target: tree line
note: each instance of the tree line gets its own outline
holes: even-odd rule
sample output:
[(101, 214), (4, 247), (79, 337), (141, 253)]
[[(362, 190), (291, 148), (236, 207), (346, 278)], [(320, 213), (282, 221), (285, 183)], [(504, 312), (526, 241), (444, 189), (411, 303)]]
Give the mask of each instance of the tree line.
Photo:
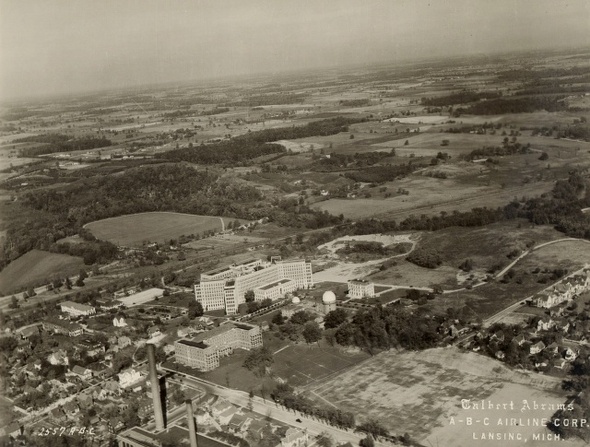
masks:
[(21, 156), (26, 157), (34, 157), (40, 155), (61, 152), (68, 152), (80, 150), (88, 150), (98, 148), (111, 146), (112, 142), (104, 137), (99, 138), (93, 137), (88, 137), (72, 138), (71, 136), (60, 134), (45, 134), (21, 138), (14, 141), (16, 143), (41, 143), (44, 145), (21, 149)]
[(158, 156), (162, 158), (175, 161), (185, 161), (202, 164), (227, 164), (246, 163), (255, 158), (276, 153), (287, 152), (281, 144), (270, 144), (275, 141), (287, 139), (295, 139), (313, 136), (320, 136), (331, 135), (347, 131), (350, 124), (363, 121), (363, 119), (357, 119), (338, 117), (312, 122), (300, 127), (296, 126), (273, 129), (266, 129), (241, 135), (228, 140), (210, 144), (203, 144), (195, 148), (180, 148), (165, 152)]

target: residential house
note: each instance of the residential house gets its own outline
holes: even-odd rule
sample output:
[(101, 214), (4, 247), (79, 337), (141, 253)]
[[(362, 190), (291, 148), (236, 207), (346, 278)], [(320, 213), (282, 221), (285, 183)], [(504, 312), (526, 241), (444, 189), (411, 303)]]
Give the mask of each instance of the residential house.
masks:
[(512, 341), (512, 342), (517, 344), (518, 346), (522, 346), (527, 340), (525, 336), (523, 334), (519, 334), (519, 335), (513, 338)]
[(500, 342), (504, 341), (505, 337), (504, 333), (502, 330), (498, 330), (490, 336), (490, 341), (495, 340), (499, 341)]
[(213, 417), (217, 417), (223, 412), (229, 408), (233, 408), (233, 405), (231, 404), (226, 400), (220, 397), (217, 400), (211, 407), (211, 412), (213, 416)]
[(82, 338), (77, 341), (77, 348), (81, 351), (85, 352), (88, 356), (96, 356), (105, 352), (105, 348), (103, 344), (97, 341), (90, 338)]
[(69, 365), (69, 361), (66, 350), (60, 349), (50, 354), (47, 358), (48, 362), (52, 365)]
[(550, 329), (554, 326), (555, 323), (550, 317), (544, 316), (543, 317), (539, 319), (536, 326), (536, 330), (537, 332), (542, 331), (546, 331)]
[(228, 425), (229, 425), (229, 430), (234, 433), (240, 433), (245, 426), (247, 425), (247, 421), (251, 419), (242, 414), (236, 413), (231, 419)]
[(113, 319), (113, 326), (118, 327), (126, 327), (127, 325), (127, 324), (124, 317), (122, 316), (115, 316)]
[(566, 361), (571, 362), (573, 362), (577, 357), (579, 353), (579, 350), (578, 352), (574, 350), (569, 347), (567, 347), (564, 352), (563, 355)]
[(559, 347), (557, 343), (554, 342), (547, 346), (546, 350), (552, 353), (553, 354), (557, 354), (559, 350)]
[(42, 322), (43, 329), (46, 331), (66, 335), (73, 337), (80, 336), (83, 332), (83, 328), (79, 324), (71, 323), (67, 321), (56, 319), (51, 318), (46, 320)]
[(309, 440), (309, 436), (306, 431), (299, 429), (293, 428), (289, 428), (285, 434), (285, 437), (281, 441), (281, 447), (298, 447), (305, 446)]
[(139, 371), (134, 370), (136, 369), (131, 368), (124, 371), (118, 374), (119, 384), (122, 388), (127, 388), (134, 385), (142, 379), (142, 376)]
[(65, 414), (62, 408), (58, 407), (51, 410), (50, 413), (53, 419), (58, 421), (62, 420), (65, 416)]
[(123, 337), (119, 337), (117, 344), (119, 349), (122, 349), (132, 344), (132, 342), (130, 338), (126, 336), (121, 336)]
[(76, 415), (79, 413), (79, 409), (77, 405), (74, 401), (69, 401), (62, 406), (63, 410), (66, 416), (71, 417)]
[(505, 358), (505, 354), (504, 352), (500, 350), (495, 353), (495, 357), (500, 360), (504, 359)]
[(71, 372), (76, 375), (85, 380), (88, 380), (92, 378), (92, 372), (90, 369), (82, 367), (78, 365), (76, 365), (72, 368)]
[(259, 420), (255, 419), (250, 421), (250, 423), (247, 428), (248, 433), (256, 439), (262, 438), (264, 429), (265, 428), (267, 424)]
[(564, 368), (567, 364), (566, 360), (562, 358), (558, 358), (553, 361), (553, 366), (556, 368), (560, 369), (564, 369)]
[(97, 304), (100, 308), (101, 309), (106, 311), (113, 310), (117, 309), (122, 306), (122, 303), (116, 300), (98, 299), (100, 300), (96, 300)]
[(545, 345), (542, 341), (540, 341), (530, 346), (530, 354), (533, 355), (538, 353), (544, 350), (546, 346)]
[(40, 371), (42, 368), (42, 361), (39, 359), (38, 359), (33, 363), (33, 367), (38, 371)]
[(19, 329), (15, 332), (23, 339), (27, 340), (31, 337), (40, 334), (39, 327), (39, 325), (33, 325), (35, 326), (30, 326), (25, 328)]
[(555, 327), (565, 333), (569, 330), (570, 326), (570, 322), (566, 319), (565, 318), (561, 318), (555, 321)]
[(228, 425), (230, 422), (232, 418), (237, 412), (238, 411), (233, 405), (226, 409), (217, 416), (217, 419), (220, 425)]
[(147, 329), (147, 331), (148, 337), (151, 338), (160, 336), (162, 334), (158, 326), (152, 326)]

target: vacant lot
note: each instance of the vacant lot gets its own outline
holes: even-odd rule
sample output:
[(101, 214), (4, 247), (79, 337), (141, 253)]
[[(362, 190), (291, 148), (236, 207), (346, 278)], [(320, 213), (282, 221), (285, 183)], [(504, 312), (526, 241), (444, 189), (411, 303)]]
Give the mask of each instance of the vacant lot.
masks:
[[(470, 447), (477, 444), (472, 438), (474, 432), (518, 432), (527, 437), (546, 428), (524, 426), (510, 427), (498, 426), (498, 418), (533, 418), (550, 417), (554, 411), (533, 410), (521, 413), (523, 399), (546, 403), (564, 403), (565, 397), (560, 391), (560, 380), (536, 374), (516, 372), (505, 367), (498, 361), (473, 353), (465, 353), (453, 348), (438, 348), (420, 352), (385, 352), (377, 355), (343, 373), (307, 387), (309, 397), (323, 403), (327, 401), (343, 410), (354, 409), (358, 420), (373, 418), (379, 421), (394, 434), (408, 433), (424, 445)], [(468, 399), (474, 402), (485, 400), (497, 404), (514, 402), (514, 410), (462, 410), (461, 399)], [(481, 422), (471, 427), (465, 427), (465, 417), (470, 417)], [(483, 427), (482, 419), (489, 416), (491, 422), (489, 427)], [(456, 419), (456, 426), (450, 423), (452, 416)], [(503, 441), (501, 445), (515, 445)]]
[(263, 244), (267, 239), (243, 235), (238, 235), (222, 234), (215, 236), (190, 242), (183, 245), (183, 246), (194, 249), (199, 250), (207, 249), (226, 248), (241, 244), (255, 244), (259, 243)]
[(5, 269), (0, 272), (0, 294), (10, 294), (28, 287), (33, 286), (43, 285), (53, 278), (58, 277), (62, 278), (78, 274), (80, 270), (84, 265), (82, 258), (61, 254), (51, 253), (39, 250), (32, 250), (9, 264)]
[(349, 352), (340, 348), (330, 347), (323, 341), (320, 348), (317, 344), (311, 345), (291, 345), (275, 354), (273, 370), (278, 376), (286, 380), (293, 386), (299, 386), (308, 384), (316, 380), (325, 378), (355, 365), (361, 361), (366, 359), (370, 356), (362, 352)]
[(153, 242), (165, 242), (183, 235), (200, 234), (209, 231), (220, 231), (232, 220), (219, 217), (163, 212), (151, 212), (128, 215), (105, 219), (87, 224), (85, 228), (91, 231), (96, 238), (125, 246), (137, 246), (146, 241)]

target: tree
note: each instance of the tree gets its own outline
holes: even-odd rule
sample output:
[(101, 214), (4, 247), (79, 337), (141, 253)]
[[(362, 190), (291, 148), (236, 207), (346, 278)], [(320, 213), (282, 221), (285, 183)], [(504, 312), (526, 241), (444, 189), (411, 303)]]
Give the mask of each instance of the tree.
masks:
[(369, 435), (366, 436), (366, 437), (359, 442), (359, 446), (362, 447), (374, 447), (375, 445), (373, 438)]
[(267, 347), (252, 349), (244, 361), (243, 366), (257, 375), (263, 376), (266, 372), (267, 368), (271, 366), (274, 361), (272, 353)]
[(295, 312), (291, 317), (290, 321), (295, 324), (302, 325), (304, 324), (308, 321), (313, 318), (311, 315), (304, 310), (300, 310), (302, 311)]
[(87, 278), (88, 277), (87, 273), (84, 269), (80, 269), (79, 275), (79, 279), (83, 280)]
[(547, 153), (545, 152), (543, 152), (538, 159), (542, 161), (544, 161), (548, 159), (549, 157)]
[(16, 296), (13, 295), (11, 298), (11, 301), (9, 306), (11, 309), (15, 309), (19, 307), (18, 300), (16, 297)]
[(27, 294), (29, 298), (32, 297), (36, 296), (36, 294), (33, 287), (31, 286), (29, 286), (27, 290)]
[(333, 445), (333, 441), (330, 435), (326, 432), (322, 432), (316, 436), (316, 442), (319, 447), (332, 447)]
[(331, 311), (327, 313), (324, 319), (324, 328), (326, 329), (335, 328), (347, 320), (347, 314), (344, 309), (338, 308), (338, 309)]
[(191, 300), (188, 305), (188, 316), (191, 320), (197, 317), (199, 317), (203, 315), (204, 311), (202, 305), (199, 301), (193, 300)]
[(279, 325), (283, 324), (285, 319), (282, 314), (282, 311), (279, 310), (273, 317), (271, 321), (274, 324)]
[(255, 300), (255, 295), (253, 290), (249, 290), (245, 292), (244, 296), (245, 300), (247, 303), (252, 302)]
[(322, 331), (318, 323), (312, 320), (307, 322), (303, 330), (302, 334), (307, 343), (310, 344), (315, 342), (319, 342), (322, 336)]
[(404, 145), (407, 145), (405, 146), (409, 145), (409, 140), (405, 140)]

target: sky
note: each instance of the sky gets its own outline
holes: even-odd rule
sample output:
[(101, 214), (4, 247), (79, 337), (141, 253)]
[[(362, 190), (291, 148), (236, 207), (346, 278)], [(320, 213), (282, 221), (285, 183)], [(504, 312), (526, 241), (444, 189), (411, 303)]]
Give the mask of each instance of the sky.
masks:
[(590, 0), (160, 0), (0, 0), (0, 99), (53, 95), (248, 74), (274, 73), (361, 64), (392, 63), (422, 58), (477, 54), (488, 54), (518, 50), (590, 47)]

